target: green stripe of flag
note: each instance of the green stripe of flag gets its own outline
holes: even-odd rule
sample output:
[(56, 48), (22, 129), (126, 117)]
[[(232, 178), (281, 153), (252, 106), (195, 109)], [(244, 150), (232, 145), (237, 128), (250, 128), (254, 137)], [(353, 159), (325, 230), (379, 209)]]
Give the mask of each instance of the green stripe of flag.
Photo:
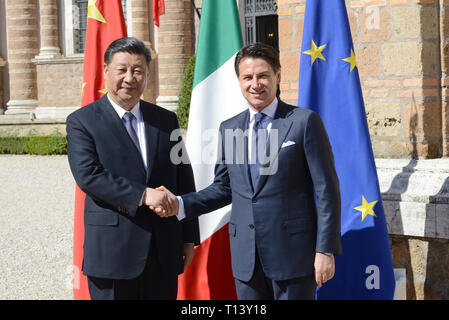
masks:
[(203, 4), (201, 18), (197, 51), (196, 63), (194, 77), (193, 88), (221, 66), (241, 48), (243, 43), (240, 23), (236, 0), (203, 0)]

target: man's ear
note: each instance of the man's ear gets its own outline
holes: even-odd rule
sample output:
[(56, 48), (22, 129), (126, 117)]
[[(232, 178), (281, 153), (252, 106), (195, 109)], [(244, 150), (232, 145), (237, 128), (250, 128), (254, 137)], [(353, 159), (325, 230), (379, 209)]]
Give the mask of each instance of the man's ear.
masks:
[(108, 65), (105, 63), (104, 62), (103, 69), (104, 75), (105, 77), (108, 70)]

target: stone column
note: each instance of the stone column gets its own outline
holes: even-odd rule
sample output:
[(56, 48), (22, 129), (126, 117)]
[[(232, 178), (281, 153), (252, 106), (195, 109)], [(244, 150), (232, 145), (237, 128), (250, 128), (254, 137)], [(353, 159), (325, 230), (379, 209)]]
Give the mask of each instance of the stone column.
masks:
[(39, 55), (35, 59), (44, 59), (60, 57), (59, 37), (58, 18), (58, 1), (50, 0), (39, 0), (40, 26), (40, 42), (41, 42)]
[(3, 107), (3, 79), (2, 74), (6, 65), (6, 61), (0, 56), (0, 114), (2, 114), (4, 110)]
[(151, 25), (149, 13), (151, 9), (149, 6), (148, 0), (135, 0), (131, 1), (132, 25), (130, 29), (132, 34), (128, 34), (143, 41), (151, 53), (152, 61), (150, 65), (150, 79), (146, 89), (144, 92), (143, 97), (144, 100), (154, 103), (156, 102), (156, 65), (155, 61), (157, 57), (157, 55), (153, 48), (152, 44), (150, 40), (150, 29)]
[(176, 110), (178, 106), (178, 97), (181, 86), (184, 71), (187, 61), (193, 53), (193, 33), (192, 35), (193, 24), (192, 5), (190, 0), (169, 0), (165, 2), (165, 14), (160, 17), (160, 27), (158, 30), (158, 41), (159, 83), (159, 96), (157, 100), (158, 104), (170, 110)]
[(5, 114), (28, 114), (35, 109), (38, 103), (37, 96), (36, 65), (30, 60), (35, 57), (38, 52), (38, 7), (37, 0), (7, 0), (6, 3), (8, 40), (7, 38), (9, 71), (10, 79), (10, 97)]

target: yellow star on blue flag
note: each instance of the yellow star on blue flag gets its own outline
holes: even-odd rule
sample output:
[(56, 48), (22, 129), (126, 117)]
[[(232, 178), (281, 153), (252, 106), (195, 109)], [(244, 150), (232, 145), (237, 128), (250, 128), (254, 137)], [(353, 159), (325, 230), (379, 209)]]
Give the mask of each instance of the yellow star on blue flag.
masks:
[(326, 60), (322, 54), (322, 52), (326, 46), (326, 44), (322, 45), (318, 47), (312, 39), (312, 45), (311, 43), (312, 48), (311, 49), (304, 52), (306, 54), (310, 55), (311, 57), (311, 65), (313, 65), (313, 64), (317, 58), (318, 58), (325, 61)]
[(351, 49), (351, 53), (350, 57), (343, 59), (342, 60), (346, 62), (350, 63), (350, 72), (352, 72), (355, 67), (358, 67), (356, 59), (356, 57), (352, 48)]
[(377, 202), (377, 200), (372, 202), (368, 202), (365, 198), (366, 197), (362, 196), (362, 205), (354, 208), (356, 210), (360, 211), (362, 214), (362, 222), (366, 217), (367, 215), (371, 215), (375, 217), (377, 216), (373, 210), (373, 208)]

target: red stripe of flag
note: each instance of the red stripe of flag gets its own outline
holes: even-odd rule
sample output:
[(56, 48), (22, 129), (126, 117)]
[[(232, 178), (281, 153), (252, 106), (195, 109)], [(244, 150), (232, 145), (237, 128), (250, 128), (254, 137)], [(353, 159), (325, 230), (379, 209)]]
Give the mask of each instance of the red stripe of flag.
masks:
[(230, 248), (228, 230), (229, 222), (195, 248), (195, 253), (194, 258), (191, 264), (179, 278), (178, 293), (177, 300), (237, 300), (236, 291), (232, 273)]

